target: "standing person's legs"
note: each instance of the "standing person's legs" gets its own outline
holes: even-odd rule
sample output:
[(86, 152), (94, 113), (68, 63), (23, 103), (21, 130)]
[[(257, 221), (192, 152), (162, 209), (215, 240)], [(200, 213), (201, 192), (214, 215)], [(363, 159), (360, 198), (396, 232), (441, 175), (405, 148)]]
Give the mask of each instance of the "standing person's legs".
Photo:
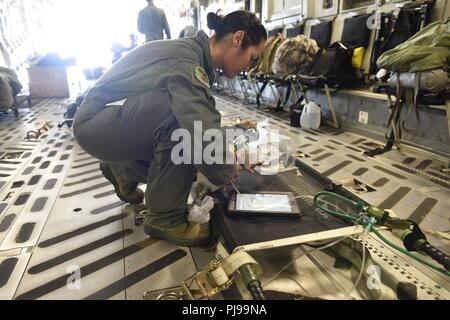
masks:
[(164, 142), (160, 142), (155, 149), (154, 159), (152, 160), (148, 176), (147, 188), (145, 194), (145, 199), (148, 209), (144, 229), (146, 233), (152, 237), (164, 239), (181, 246), (198, 246), (206, 244), (210, 242), (210, 234), (208, 225), (203, 225), (188, 222), (188, 207), (187, 203), (190, 191), (196, 175), (196, 170), (194, 166), (186, 164), (174, 165), (171, 159), (171, 150), (175, 143)]

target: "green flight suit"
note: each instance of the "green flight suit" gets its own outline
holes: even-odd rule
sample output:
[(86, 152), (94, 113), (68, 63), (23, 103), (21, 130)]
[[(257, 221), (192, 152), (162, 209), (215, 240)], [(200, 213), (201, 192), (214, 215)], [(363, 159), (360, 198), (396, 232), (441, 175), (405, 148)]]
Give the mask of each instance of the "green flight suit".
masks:
[[(179, 143), (171, 141), (172, 132), (179, 128), (186, 129), (194, 138), (194, 121), (202, 121), (203, 130), (211, 129), (224, 130), (220, 127), (221, 117), (215, 106), (215, 102), (210, 90), (215, 74), (206, 33), (200, 31), (195, 37), (184, 39), (150, 42), (134, 50), (118, 62), (89, 90), (83, 103), (75, 115), (73, 128), (75, 137), (80, 146), (91, 155), (109, 164), (115, 172), (120, 172), (120, 182), (126, 184), (148, 183), (145, 198), (149, 211), (147, 219), (152, 223), (164, 227), (175, 227), (187, 221), (187, 199), (197, 171), (202, 172), (214, 185), (222, 185), (230, 179), (234, 171), (233, 164), (187, 164), (175, 165), (171, 158), (172, 148)], [(231, 156), (227, 143), (224, 142), (224, 159)], [(125, 99), (123, 106), (113, 104)], [(209, 143), (203, 142), (203, 148)]]

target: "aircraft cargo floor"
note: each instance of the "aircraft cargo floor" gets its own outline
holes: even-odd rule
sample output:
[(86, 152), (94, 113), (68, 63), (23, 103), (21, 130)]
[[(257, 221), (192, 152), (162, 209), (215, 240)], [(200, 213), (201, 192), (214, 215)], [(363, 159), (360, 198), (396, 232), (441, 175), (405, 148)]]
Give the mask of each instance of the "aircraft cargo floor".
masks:
[[(76, 143), (69, 130), (59, 129), (56, 124), (62, 121), (66, 106), (62, 100), (48, 100), (37, 102), (31, 109), (21, 109), (18, 120), (11, 116), (0, 117), (0, 299), (143, 299), (143, 293), (175, 287), (201, 269), (215, 257), (215, 253), (202, 250), (177, 247), (164, 241), (149, 239), (140, 227), (135, 226), (132, 208), (124, 204), (116, 197), (112, 186), (101, 174), (97, 160), (85, 153)], [(351, 133), (320, 130), (306, 130), (290, 127), (288, 120), (273, 113), (252, 109), (230, 98), (216, 96), (217, 107), (226, 119), (237, 117), (258, 121), (267, 119), (284, 134), (292, 138), (293, 148), (302, 161), (324, 175), (335, 181), (353, 178), (375, 190), (358, 196), (370, 203), (386, 209), (392, 209), (400, 218), (409, 218), (419, 223), (423, 230), (445, 232), (450, 229), (450, 175), (439, 172), (447, 160), (420, 150), (393, 151), (376, 158), (365, 157), (362, 152), (382, 143)], [(398, 276), (404, 276), (406, 281), (416, 282), (423, 294), (420, 298), (449, 299), (450, 282), (437, 275), (426, 279), (427, 269), (422, 269), (420, 276), (410, 277), (408, 267), (412, 267), (405, 262), (398, 268)], [(277, 269), (277, 263), (270, 265), (276, 255), (282, 255), (283, 251), (256, 254), (266, 266), (268, 277)], [(54, 127), (38, 139), (25, 140), (27, 132), (40, 127), (46, 121), (53, 122)], [(429, 235), (430, 242), (446, 253), (450, 253), (450, 241)], [(326, 258), (308, 258), (324, 276), (325, 281), (332, 281), (323, 266), (327, 263)], [(380, 253), (387, 263), (396, 256), (391, 250), (388, 257)]]

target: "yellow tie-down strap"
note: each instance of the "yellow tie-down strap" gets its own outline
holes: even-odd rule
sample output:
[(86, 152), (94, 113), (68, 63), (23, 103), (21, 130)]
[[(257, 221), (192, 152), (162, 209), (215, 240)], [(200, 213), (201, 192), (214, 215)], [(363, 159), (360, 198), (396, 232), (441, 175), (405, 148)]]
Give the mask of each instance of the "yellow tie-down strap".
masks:
[(255, 274), (259, 277), (262, 273), (262, 269), (258, 262), (245, 251), (237, 251), (229, 256), (220, 264), (218, 268), (209, 272), (210, 280), (214, 281), (214, 284), (219, 287), (222, 286), (228, 282), (232, 274), (234, 274), (240, 268), (245, 265), (249, 264), (253, 266)]

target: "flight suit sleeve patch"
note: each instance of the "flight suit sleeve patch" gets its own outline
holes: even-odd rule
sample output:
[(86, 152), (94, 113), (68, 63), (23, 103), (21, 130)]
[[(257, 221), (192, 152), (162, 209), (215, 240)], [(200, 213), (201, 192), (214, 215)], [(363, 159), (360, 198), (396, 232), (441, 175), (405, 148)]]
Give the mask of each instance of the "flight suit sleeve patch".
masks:
[(195, 77), (198, 81), (209, 89), (210, 87), (209, 80), (208, 76), (204, 70), (204, 69), (199, 66), (198, 66), (194, 68), (194, 75)]

